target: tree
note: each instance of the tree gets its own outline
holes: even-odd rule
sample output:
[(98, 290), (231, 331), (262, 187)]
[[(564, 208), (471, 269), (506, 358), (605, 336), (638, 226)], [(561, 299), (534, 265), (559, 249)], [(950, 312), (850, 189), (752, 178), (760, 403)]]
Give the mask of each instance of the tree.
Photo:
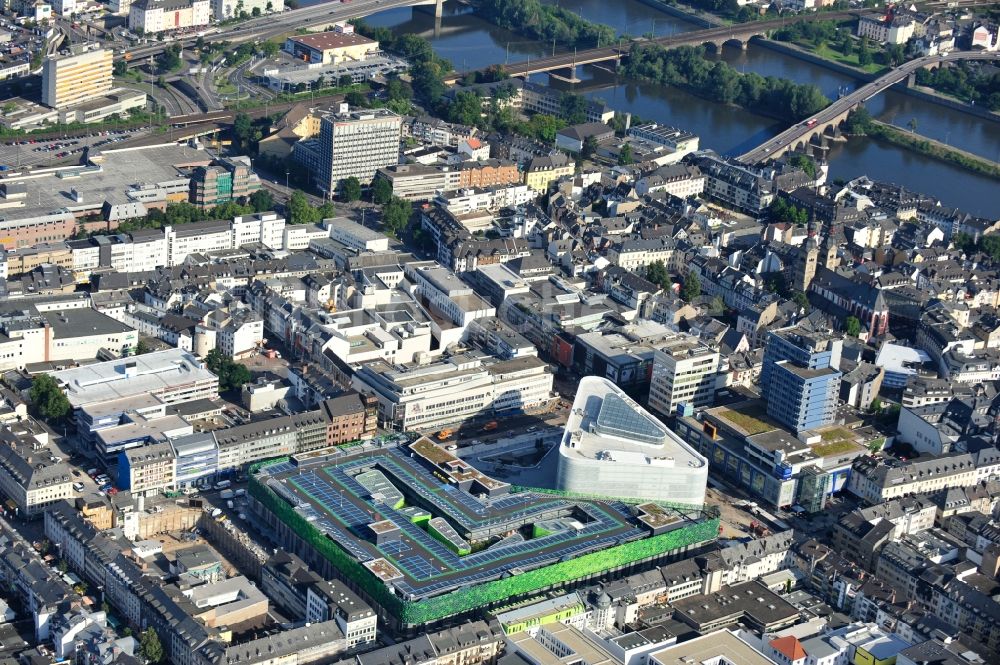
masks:
[(667, 269), (662, 261), (657, 260), (653, 262), (646, 267), (646, 279), (664, 289), (669, 288), (671, 282)]
[(845, 320), (845, 331), (849, 336), (858, 337), (861, 332), (861, 324), (858, 318), (852, 315), (847, 317)]
[(682, 299), (689, 302), (697, 298), (701, 295), (701, 291), (700, 280), (696, 272), (692, 270), (688, 274), (684, 281), (680, 291), (680, 295)]
[(348, 92), (345, 96), (345, 101), (349, 107), (356, 108), (365, 108), (368, 104), (368, 98), (362, 93), (356, 90)]
[(952, 238), (952, 243), (955, 247), (960, 249), (967, 254), (972, 253), (976, 249), (976, 244), (972, 236), (966, 233), (958, 232)]
[(373, 182), (372, 187), (372, 201), (379, 205), (386, 205), (392, 198), (393, 191), (392, 184), (386, 178), (380, 177), (376, 177)]
[(586, 122), (587, 118), (588, 101), (580, 95), (568, 92), (564, 92), (560, 99), (560, 115), (563, 120), (570, 124), (580, 124)]
[(580, 156), (584, 159), (589, 159), (595, 154), (598, 146), (595, 136), (588, 136), (583, 140)]
[(633, 163), (634, 159), (632, 148), (630, 143), (625, 143), (620, 150), (618, 158), (618, 164), (624, 166), (630, 165)]
[(351, 75), (347, 74), (342, 74), (338, 79), (337, 83), (338, 87), (350, 87), (353, 83), (353, 79)]
[(128, 64), (124, 59), (114, 60), (113, 71), (114, 76), (118, 77), (125, 76), (128, 71)]
[(987, 254), (995, 261), (1000, 261), (1000, 235), (989, 234), (982, 237), (979, 244), (980, 250)]
[(226, 357), (217, 349), (213, 349), (206, 355), (205, 360), (207, 366), (210, 371), (219, 377), (219, 388), (220, 392), (237, 389), (250, 381), (252, 377), (248, 369), (244, 366)]
[(274, 210), (274, 200), (272, 194), (267, 190), (262, 188), (251, 194), (248, 200), (254, 211), (255, 212), (262, 212)]
[(888, 65), (894, 67), (902, 63), (905, 59), (905, 53), (904, 46), (900, 44), (886, 44), (884, 48), (885, 55)]
[(151, 352), (151, 350), (149, 346), (144, 340), (140, 340), (137, 344), (134, 351), (134, 355), (142, 355)]
[(406, 85), (398, 78), (390, 78), (386, 85), (386, 92), (387, 96), (390, 101), (405, 101), (409, 102), (412, 98), (412, 93)]
[(359, 200), (362, 194), (362, 190), (360, 182), (358, 178), (354, 176), (350, 176), (342, 181), (342, 197), (345, 202), (351, 202)]
[(54, 378), (47, 374), (39, 374), (34, 377), (29, 395), (33, 407), (36, 414), (43, 419), (49, 421), (57, 421), (65, 417), (71, 410), (70, 403)]
[(261, 15), (261, 11), (259, 7), (255, 6), (251, 11), (251, 15), (254, 17), (258, 17)]
[(808, 298), (804, 292), (800, 291), (796, 291), (792, 296), (792, 300), (801, 308), (802, 308), (807, 314), (810, 308), (810, 304)]
[(857, 56), (859, 65), (863, 67), (870, 65), (873, 61), (873, 57), (866, 43), (863, 41), (858, 50)]
[(387, 233), (397, 236), (405, 229), (409, 222), (409, 219), (412, 213), (412, 205), (404, 199), (397, 197), (393, 197), (389, 203), (383, 207), (383, 223)]
[(163, 661), (165, 656), (164, 650), (156, 632), (151, 626), (141, 634), (140, 643), (140, 653), (145, 660), (149, 663), (157, 664)]
[(237, 141), (240, 148), (246, 148), (253, 130), (253, 122), (250, 116), (245, 113), (239, 113), (234, 117), (233, 124), (233, 134)]
[(453, 101), (448, 107), (448, 116), (451, 122), (472, 126), (480, 124), (482, 120), (482, 101), (478, 95), (474, 92), (464, 91), (459, 91), (455, 96)]
[(315, 208), (310, 204), (306, 195), (300, 190), (295, 190), (292, 194), (288, 203), (289, 223), (294, 224), (315, 224), (320, 219)]
[(911, 118), (907, 124), (907, 128), (908, 127), (911, 133), (915, 133), (917, 129), (918, 125), (916, 118)]
[(816, 177), (816, 166), (815, 162), (810, 156), (800, 153), (795, 153), (788, 160), (791, 166), (802, 169), (813, 181)]
[(858, 135), (862, 135), (866, 134), (872, 123), (872, 117), (869, 111), (864, 107), (859, 107), (849, 113), (848, 117), (845, 123), (845, 131), (849, 134)]

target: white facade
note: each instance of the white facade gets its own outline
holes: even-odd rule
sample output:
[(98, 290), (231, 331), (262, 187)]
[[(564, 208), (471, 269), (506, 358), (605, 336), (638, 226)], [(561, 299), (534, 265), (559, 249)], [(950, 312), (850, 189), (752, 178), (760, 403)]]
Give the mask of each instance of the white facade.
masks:
[(130, 30), (140, 29), (146, 34), (153, 34), (166, 31), (208, 25), (210, 21), (211, 11), (209, 0), (192, 0), (184, 5), (169, 4), (163, 0), (138, 0), (129, 7), (128, 26)]
[(268, 212), (234, 218), (232, 225), (233, 241), (233, 249), (245, 245), (259, 242), (272, 249), (281, 249), (284, 229), (285, 229), (285, 219), (272, 212)]
[(239, 17), (244, 14), (248, 16), (254, 15), (254, 9), (260, 15), (274, 11), (281, 11), (284, 5), (283, 0), (212, 0), (212, 16), (217, 21), (223, 21)]
[(55, 13), (63, 17), (69, 17), (76, 13), (77, 9), (77, 4), (76, 0), (52, 0), (52, 8)]
[(704, 502), (708, 473), (708, 461), (641, 407), (609, 380), (594, 376), (581, 378), (559, 449), (557, 488), (566, 491), (634, 499), (641, 499), (701, 506)]
[(710, 405), (713, 400), (720, 363), (720, 352), (708, 348), (695, 337), (688, 335), (681, 335), (656, 349), (648, 401), (651, 408), (664, 415), (673, 415), (681, 404), (694, 407)]
[(473, 416), (520, 412), (539, 407), (551, 398), (553, 377), (544, 362), (534, 357), (527, 357), (486, 365), (479, 354), (469, 353), (431, 364), (395, 367), (384, 364), (372, 364), (361, 367), (352, 379), (354, 389), (373, 392), (378, 399), (380, 420), (385, 426), (406, 430), (428, 428), (459, 421)]

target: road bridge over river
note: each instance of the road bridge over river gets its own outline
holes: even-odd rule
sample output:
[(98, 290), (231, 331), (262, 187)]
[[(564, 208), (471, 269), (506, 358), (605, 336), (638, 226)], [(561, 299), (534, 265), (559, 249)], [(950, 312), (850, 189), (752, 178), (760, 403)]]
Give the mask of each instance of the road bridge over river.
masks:
[(755, 163), (774, 158), (790, 150), (797, 151), (803, 150), (814, 138), (833, 134), (842, 127), (850, 112), (893, 85), (905, 80), (922, 68), (935, 68), (945, 63), (963, 60), (1000, 60), (1000, 53), (980, 51), (963, 52), (934, 56), (928, 56), (909, 61), (837, 100), (807, 120), (795, 125), (751, 150), (739, 156), (740, 160), (746, 163)]

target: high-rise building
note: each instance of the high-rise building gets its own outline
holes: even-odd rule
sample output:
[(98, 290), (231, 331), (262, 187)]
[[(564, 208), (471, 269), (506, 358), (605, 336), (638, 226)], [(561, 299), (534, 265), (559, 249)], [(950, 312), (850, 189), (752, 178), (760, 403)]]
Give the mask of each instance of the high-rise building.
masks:
[(342, 181), (352, 176), (357, 178), (363, 186), (371, 183), (378, 169), (399, 163), (401, 120), (400, 116), (386, 109), (376, 109), (347, 112), (346, 105), (340, 113), (330, 113), (321, 118), (320, 136), (316, 140), (315, 150), (317, 158), (316, 184), (325, 194), (331, 195), (337, 191)]
[(770, 332), (766, 343), (761, 376), (762, 394), (767, 401), (768, 415), (797, 433), (833, 423), (837, 406), (841, 373), (839, 369), (843, 341), (825, 331), (813, 331), (800, 325)]
[(71, 54), (51, 56), (45, 60), (43, 67), (43, 83), (42, 102), (56, 109), (91, 100), (106, 94), (112, 89), (113, 77), (113, 52), (109, 49), (100, 48), (93, 44), (87, 44), (72, 48)]
[(718, 351), (709, 348), (692, 335), (680, 335), (657, 347), (654, 356), (648, 403), (651, 408), (664, 415), (673, 415), (678, 407), (702, 407), (712, 404), (719, 366), (720, 355)]

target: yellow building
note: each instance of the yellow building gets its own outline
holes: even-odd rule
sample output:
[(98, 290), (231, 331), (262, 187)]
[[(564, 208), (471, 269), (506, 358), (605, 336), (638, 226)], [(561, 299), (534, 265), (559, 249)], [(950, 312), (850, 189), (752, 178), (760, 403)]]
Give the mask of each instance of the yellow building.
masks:
[(535, 157), (530, 163), (525, 173), (525, 183), (529, 188), (542, 193), (546, 192), (550, 184), (563, 177), (573, 175), (575, 171), (575, 164), (569, 157), (561, 153), (549, 156)]
[(84, 50), (88, 44), (67, 56), (50, 56), (44, 63), (42, 100), (44, 104), (53, 108), (60, 108), (91, 100), (106, 94), (112, 89), (113, 77), (113, 53), (110, 49), (96, 48)]
[(278, 159), (284, 159), (290, 156), (292, 152), (292, 146), (301, 139), (319, 136), (321, 123), (320, 113), (327, 109), (310, 108), (308, 104), (302, 103), (292, 108), (278, 122), (272, 133), (259, 141), (258, 146), (259, 154)]
[(377, 52), (380, 43), (355, 33), (351, 30), (342, 30), (290, 37), (286, 40), (284, 49), (293, 56), (311, 64), (336, 65), (348, 61), (361, 61), (366, 59), (369, 54)]

